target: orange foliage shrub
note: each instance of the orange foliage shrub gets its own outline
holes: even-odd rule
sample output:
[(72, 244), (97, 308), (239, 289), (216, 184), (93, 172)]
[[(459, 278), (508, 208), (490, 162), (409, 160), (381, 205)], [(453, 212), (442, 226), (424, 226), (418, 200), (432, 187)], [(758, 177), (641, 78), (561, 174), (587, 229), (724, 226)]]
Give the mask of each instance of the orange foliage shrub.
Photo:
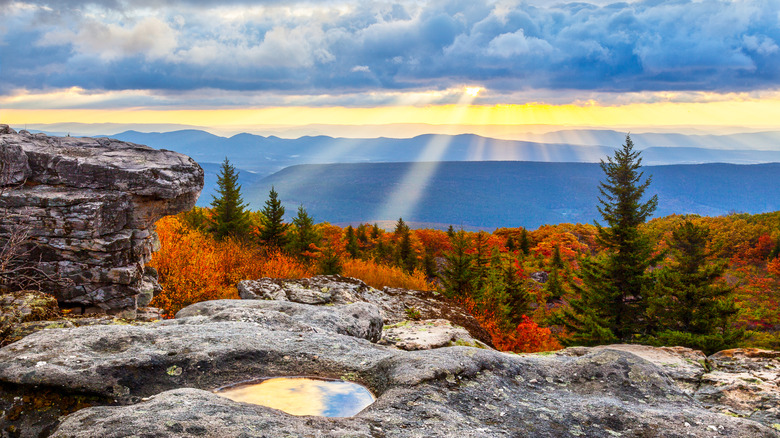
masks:
[(180, 309), (194, 303), (208, 300), (238, 298), (236, 283), (241, 280), (265, 277), (286, 278), (299, 278), (312, 275), (311, 270), (294, 259), (279, 253), (263, 254), (245, 243), (230, 239), (218, 242), (210, 236), (186, 227), (179, 218), (172, 216), (161, 219), (157, 224), (157, 231), (161, 245), (160, 250), (154, 253), (150, 266), (158, 271), (160, 284), (164, 290), (155, 296), (150, 305), (164, 309), (166, 317), (171, 317)]
[(767, 271), (771, 274), (779, 278), (780, 278), (780, 257), (774, 259), (767, 264)]
[(432, 290), (433, 288), (422, 272), (415, 270), (413, 274), (409, 274), (402, 269), (398, 267), (383, 264), (379, 264), (373, 260), (347, 259), (343, 263), (343, 275), (347, 277), (357, 278), (363, 281), (372, 287), (380, 289), (386, 286), (388, 287), (418, 290)]
[(491, 336), (494, 346), (501, 351), (510, 351), (518, 353), (528, 353), (559, 350), (563, 348), (552, 334), (550, 328), (540, 327), (530, 318), (523, 314), (522, 321), (514, 330), (506, 330), (502, 328), (495, 313), (486, 306), (480, 305), (468, 297), (454, 300), (470, 313)]

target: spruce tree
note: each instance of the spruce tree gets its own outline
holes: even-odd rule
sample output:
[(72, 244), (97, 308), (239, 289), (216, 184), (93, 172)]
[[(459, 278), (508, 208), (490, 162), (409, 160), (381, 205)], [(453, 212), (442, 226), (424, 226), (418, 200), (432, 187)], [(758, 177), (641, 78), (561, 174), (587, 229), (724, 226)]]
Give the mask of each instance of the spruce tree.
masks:
[(530, 243), (529, 239), (528, 234), (525, 228), (523, 228), (521, 232), (520, 242), (519, 243), (519, 248), (521, 252), (525, 255), (528, 255), (530, 252)]
[(471, 244), (469, 237), (463, 230), (456, 231), (451, 240), (451, 250), (446, 252), (444, 256), (446, 263), (441, 276), (444, 295), (450, 298), (470, 296), (472, 290), (472, 279), (471, 262), (472, 258), (468, 251), (470, 250)]
[(402, 218), (399, 218), (394, 231), (394, 235), (397, 242), (396, 264), (400, 267), (409, 272), (412, 272), (416, 266), (416, 256), (412, 247), (411, 238), (411, 232), (409, 228), (405, 223)]
[(237, 184), (238, 173), (226, 157), (219, 172), (217, 182), (217, 196), (213, 196), (211, 206), (213, 214), (208, 229), (217, 239), (223, 239), (229, 236), (243, 239), (249, 236), (250, 230), (250, 221), (248, 212), (240, 194), (241, 186)]
[(687, 220), (674, 229), (668, 244), (674, 260), (670, 264), (656, 272), (657, 280), (650, 298), (649, 315), (654, 319), (658, 333), (650, 341), (657, 344), (679, 345), (702, 350), (709, 354), (728, 348), (733, 348), (744, 332), (732, 327), (738, 312), (733, 299), (733, 288), (718, 282), (727, 267), (725, 262), (708, 263), (709, 254), (706, 248), (710, 230)]
[(606, 180), (600, 183), (599, 211), (606, 225), (597, 224), (597, 242), (605, 249), (601, 257), (582, 259), (580, 274), (582, 285), (572, 284), (579, 298), (573, 300), (559, 320), (573, 336), (566, 342), (573, 344), (594, 345), (618, 341), (629, 342), (637, 335), (645, 334), (647, 327), (646, 310), (647, 306), (646, 293), (651, 281), (646, 271), (659, 260), (652, 253), (652, 242), (638, 228), (648, 219), (657, 207), (657, 195), (646, 201), (642, 201), (645, 192), (651, 181), (650, 177), (642, 181), (640, 152), (634, 151), (632, 141), (627, 134), (625, 144), (605, 161), (601, 160), (601, 168), (605, 174)]
[(346, 240), (346, 250), (352, 258), (357, 258), (359, 249), (358, 241), (353, 227), (351, 225), (347, 227), (345, 236)]
[(261, 211), (262, 215), (261, 220), (261, 228), (259, 234), (259, 240), (270, 248), (283, 248), (287, 242), (286, 232), (288, 225), (283, 223), (285, 209), (278, 198), (278, 194), (272, 185), (269, 195), (269, 199), (266, 201), (265, 206)]
[(313, 219), (301, 204), (298, 209), (297, 216), (292, 221), (293, 228), (291, 238), (288, 243), (288, 249), (290, 253), (296, 256), (301, 256), (309, 252), (312, 244), (317, 245), (319, 242), (319, 236), (315, 228)]
[(505, 286), (507, 302), (506, 301), (507, 319), (513, 328), (522, 322), (522, 315), (530, 315), (531, 307), (530, 309), (532, 299), (523, 286), (523, 282), (518, 272), (518, 268), (521, 262), (511, 253), (505, 257), (501, 267), (503, 274), (503, 281)]
[(472, 274), (475, 292), (479, 293), (483, 288), (487, 279), (489, 271), (489, 266), (491, 254), (488, 244), (489, 235), (483, 231), (478, 231), (474, 240), (474, 252), (472, 255)]

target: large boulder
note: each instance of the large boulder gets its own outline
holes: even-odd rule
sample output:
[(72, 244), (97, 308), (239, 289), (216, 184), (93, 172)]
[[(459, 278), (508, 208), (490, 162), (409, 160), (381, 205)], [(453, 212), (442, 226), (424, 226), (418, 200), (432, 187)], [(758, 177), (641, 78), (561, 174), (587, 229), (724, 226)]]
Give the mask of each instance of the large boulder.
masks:
[[(0, 158), (9, 160), (0, 173), (0, 212), (4, 216), (0, 224), (0, 237), (21, 226), (30, 230), (30, 250), (21, 261), (32, 263), (47, 276), (43, 284), (43, 291), (50, 293), (63, 305), (94, 307), (110, 311), (136, 308), (139, 295), (143, 306), (158, 286), (153, 274), (144, 268), (157, 244), (154, 223), (161, 217), (190, 209), (195, 203), (203, 186), (203, 171), (193, 160), (179, 153), (103, 138), (50, 137), (43, 134), (18, 133), (0, 124)], [(66, 280), (52, 283), (48, 278)]]
[[(274, 301), (217, 302), (182, 309), (176, 319), (138, 326), (100, 326), (42, 330), (0, 350), (0, 429), (25, 436), (91, 437), (150, 436), (306, 436), (417, 437), (421, 436), (648, 437), (700, 436), (779, 437), (780, 432), (757, 422), (710, 411), (680, 388), (664, 368), (620, 347), (578, 350), (576, 354), (518, 355), (462, 346), (408, 352), (368, 341), (367, 331), (352, 329), (369, 326), (378, 308), (363, 303), (320, 306)], [(263, 377), (300, 375), (352, 380), (366, 385), (377, 397), (376, 402), (352, 418), (295, 417), (276, 410), (234, 402), (213, 392), (222, 386)]]

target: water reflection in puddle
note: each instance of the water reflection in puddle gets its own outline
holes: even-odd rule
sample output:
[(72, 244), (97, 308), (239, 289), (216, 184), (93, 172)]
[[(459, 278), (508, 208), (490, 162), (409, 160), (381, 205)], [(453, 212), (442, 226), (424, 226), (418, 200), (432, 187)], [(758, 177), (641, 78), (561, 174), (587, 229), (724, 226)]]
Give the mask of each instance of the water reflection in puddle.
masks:
[(368, 389), (359, 384), (338, 380), (330, 380), (301, 377), (283, 377), (266, 379), (260, 382), (237, 385), (214, 391), (219, 395), (235, 401), (261, 405), (281, 410), (293, 415), (310, 415), (330, 417), (349, 417), (356, 414), (372, 403), (375, 399)]

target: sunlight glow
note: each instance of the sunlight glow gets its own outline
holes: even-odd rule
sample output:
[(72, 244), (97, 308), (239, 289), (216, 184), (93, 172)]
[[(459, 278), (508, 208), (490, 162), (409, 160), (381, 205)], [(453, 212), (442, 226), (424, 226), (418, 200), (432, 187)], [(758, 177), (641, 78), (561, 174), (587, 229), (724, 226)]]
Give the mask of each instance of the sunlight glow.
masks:
[[(409, 216), (415, 212), (427, 188), (449, 147), (453, 137), (434, 135), (421, 152), (394, 192), (388, 198), (375, 216), (377, 220), (389, 220)], [(471, 104), (476, 96), (466, 92), (455, 107), (452, 122), (456, 124), (464, 122)]]
[[(421, 123), (435, 125), (451, 125), (464, 124), (488, 126), (495, 125), (517, 126), (522, 125), (598, 126), (603, 128), (619, 126), (733, 126), (777, 128), (780, 112), (780, 98), (771, 99), (673, 103), (669, 102), (630, 104), (615, 106), (531, 103), (520, 105), (467, 105), (460, 104), (411, 106), (407, 104), (363, 108), (353, 107), (317, 107), (295, 106), (259, 108), (191, 109), (164, 109), (145, 107), (134, 107), (122, 109), (78, 109), (79, 106), (93, 105), (100, 98), (93, 96), (74, 96), (68, 93), (49, 96), (26, 97), (30, 104), (24, 109), (8, 108), (15, 102), (26, 98), (18, 96), (0, 98), (0, 123), (15, 125), (30, 123), (163, 123), (196, 125), (216, 128), (240, 125), (300, 125), (313, 124), (358, 125), (401, 123)], [(76, 108), (62, 109), (42, 108), (45, 102), (58, 104), (72, 100), (78, 100)], [(129, 97), (120, 93), (111, 97), (121, 102)], [(472, 100), (474, 96), (462, 94)]]
[(479, 93), (483, 89), (480, 87), (466, 87), (465, 89), (465, 93), (472, 97), (477, 97)]

